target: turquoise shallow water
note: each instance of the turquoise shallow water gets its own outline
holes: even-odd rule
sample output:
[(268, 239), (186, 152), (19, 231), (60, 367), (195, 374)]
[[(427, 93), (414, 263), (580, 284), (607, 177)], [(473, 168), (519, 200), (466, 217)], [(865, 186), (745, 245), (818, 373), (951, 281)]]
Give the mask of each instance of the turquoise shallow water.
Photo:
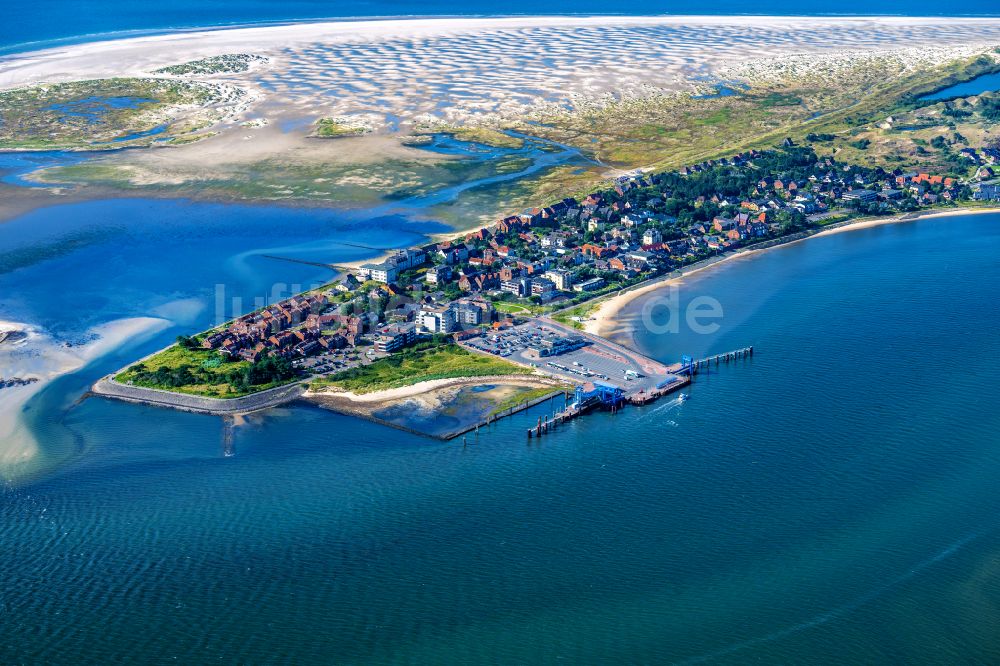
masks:
[[(848, 662), (991, 663), (1000, 655), (1000, 501), (995, 488), (1000, 468), (998, 307), (1000, 216), (981, 215), (886, 226), (810, 240), (737, 261), (687, 282), (680, 302), (702, 294), (719, 299), (726, 313), (717, 334), (638, 335), (638, 344), (662, 360), (755, 344), (755, 358), (698, 379), (686, 404), (669, 402), (581, 419), (541, 441), (527, 442), (523, 431), (540, 413), (534, 409), (485, 430), (468, 445), (437, 442), (299, 404), (256, 417), (235, 432), (236, 457), (223, 458), (221, 425), (217, 419), (91, 399), (67, 410), (78, 390), (116, 361), (108, 360), (55, 384), (32, 404), (27, 417), (57, 466), (31, 483), (7, 487), (0, 498), (0, 663), (100, 663), (129, 660), (301, 663), (677, 663), (843, 663)], [(0, 294), (9, 295), (51, 274), (94, 300), (103, 285), (100, 264), (73, 257), (110, 250), (113, 236), (0, 273)], [(200, 265), (194, 243), (165, 243), (158, 259), (126, 279), (145, 305), (111, 308), (113, 313), (141, 314), (158, 290), (173, 289), (175, 298), (211, 298), (168, 265)], [(32, 232), (37, 243), (64, 234), (53, 209), (0, 227), (0, 241)], [(260, 261), (260, 271), (226, 273), (232, 288), (254, 293), (253, 279), (271, 281), (309, 267)], [(15, 298), (19, 316), (57, 328), (71, 310)], [(209, 217), (224, 228), (231, 210), (246, 220), (246, 209), (217, 207)], [(132, 232), (130, 244), (143, 257), (144, 233)]]

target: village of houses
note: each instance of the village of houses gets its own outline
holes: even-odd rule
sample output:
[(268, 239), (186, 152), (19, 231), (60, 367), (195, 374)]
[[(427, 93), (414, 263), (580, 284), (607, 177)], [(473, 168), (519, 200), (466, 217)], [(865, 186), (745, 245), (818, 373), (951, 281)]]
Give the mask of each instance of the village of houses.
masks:
[(888, 171), (841, 164), (787, 141), (780, 150), (747, 152), (661, 174), (632, 174), (618, 178), (613, 188), (508, 217), (453, 240), (394, 252), (379, 263), (364, 264), (329, 287), (290, 298), (241, 317), (200, 338), (202, 346), (251, 363), (273, 353), (319, 373), (342, 370), (400, 350), (425, 335), (448, 334), (459, 340), (516, 324), (515, 316), (579, 303), (723, 252), (850, 216), (900, 213), (950, 201), (1000, 198), (1000, 181), (994, 181), (991, 164), (1000, 162), (1000, 152), (988, 149), (968, 156), (979, 168), (968, 182), (937, 174)]

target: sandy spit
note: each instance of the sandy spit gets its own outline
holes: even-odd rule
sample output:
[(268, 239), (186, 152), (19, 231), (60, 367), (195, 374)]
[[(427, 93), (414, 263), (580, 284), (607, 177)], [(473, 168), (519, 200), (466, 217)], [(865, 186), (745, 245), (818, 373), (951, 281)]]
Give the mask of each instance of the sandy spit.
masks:
[(27, 333), (27, 337), (19, 342), (0, 344), (0, 378), (37, 378), (36, 382), (23, 386), (0, 389), (0, 473), (4, 474), (23, 464), (31, 462), (39, 452), (38, 442), (24, 424), (20, 415), (28, 401), (57, 378), (76, 371), (103, 356), (124, 346), (140, 342), (171, 324), (168, 320), (148, 317), (139, 317), (116, 320), (96, 327), (87, 332), (92, 342), (78, 346), (70, 346), (57, 342), (46, 333), (30, 325), (0, 320), (0, 331), (18, 330)]

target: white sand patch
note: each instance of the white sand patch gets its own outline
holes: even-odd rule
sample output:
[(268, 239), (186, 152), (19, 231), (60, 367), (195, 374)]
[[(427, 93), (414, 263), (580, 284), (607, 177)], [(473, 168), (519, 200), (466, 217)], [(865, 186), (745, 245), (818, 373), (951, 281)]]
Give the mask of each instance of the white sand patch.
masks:
[(505, 384), (521, 386), (555, 386), (556, 382), (544, 375), (506, 375), (504, 376), (494, 376), (450, 378), (431, 380), (407, 386), (360, 394), (333, 388), (316, 391), (307, 391), (302, 397), (309, 398), (326, 396), (345, 399), (355, 403), (375, 403), (416, 397), (432, 391), (452, 387), (474, 386), (488, 384)]
[(24, 331), (28, 337), (17, 342), (0, 344), (0, 378), (38, 379), (29, 385), (0, 389), (0, 472), (31, 461), (38, 454), (38, 443), (22, 422), (21, 413), (28, 401), (58, 377), (77, 371), (93, 361), (121, 347), (138, 343), (171, 324), (168, 320), (144, 317), (115, 320), (91, 329), (86, 337), (92, 341), (75, 347), (59, 342), (44, 332), (25, 324), (0, 321), (0, 331)]

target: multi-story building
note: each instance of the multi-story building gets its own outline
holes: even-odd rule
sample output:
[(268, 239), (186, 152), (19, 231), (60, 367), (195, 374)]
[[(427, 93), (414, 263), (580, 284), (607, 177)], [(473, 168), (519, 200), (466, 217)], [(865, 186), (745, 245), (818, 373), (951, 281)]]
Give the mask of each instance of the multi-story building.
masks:
[(573, 288), (574, 291), (579, 292), (595, 291), (605, 286), (605, 279), (598, 277), (596, 277), (577, 284)]
[(456, 310), (453, 303), (447, 305), (432, 307), (425, 306), (419, 314), (418, 319), (421, 328), (431, 333), (449, 333), (455, 330), (456, 326)]
[(501, 292), (509, 293), (515, 296), (524, 296), (530, 288), (531, 281), (524, 278), (501, 281), (500, 288)]
[(548, 270), (544, 275), (544, 277), (552, 282), (557, 290), (564, 291), (571, 289), (573, 281), (573, 276), (571, 272), (563, 269)]
[(429, 284), (435, 285), (447, 283), (451, 278), (453, 273), (452, 267), (448, 265), (440, 265), (436, 266), (432, 266), (427, 272), (425, 276), (425, 281)]
[(385, 284), (395, 282), (398, 277), (400, 270), (394, 263), (387, 262), (376, 264), (365, 264), (361, 265), (356, 273), (364, 279), (368, 279)]
[(454, 303), (455, 316), (458, 323), (463, 327), (474, 326), (478, 326), (491, 321), (493, 317), (494, 311), (492, 304), (485, 300), (462, 299)]
[(389, 260), (389, 263), (393, 263), (401, 270), (406, 270), (423, 264), (427, 259), (426, 252), (418, 247), (396, 251)]
[(1000, 179), (979, 184), (973, 195), (974, 200), (1000, 200)]
[(649, 228), (644, 231), (642, 241), (643, 245), (653, 245), (662, 242), (662, 234), (659, 229), (653, 228)]
[(555, 295), (555, 284), (551, 280), (544, 278), (539, 278), (531, 280), (531, 295), (540, 297), (542, 301), (551, 300)]
[(376, 351), (383, 353), (388, 353), (396, 351), (414, 342), (417, 336), (415, 323), (411, 322), (395, 324), (379, 329), (375, 342)]
[(854, 189), (844, 193), (842, 197), (845, 201), (855, 201), (870, 202), (877, 199), (877, 193), (874, 191), (866, 189)]

